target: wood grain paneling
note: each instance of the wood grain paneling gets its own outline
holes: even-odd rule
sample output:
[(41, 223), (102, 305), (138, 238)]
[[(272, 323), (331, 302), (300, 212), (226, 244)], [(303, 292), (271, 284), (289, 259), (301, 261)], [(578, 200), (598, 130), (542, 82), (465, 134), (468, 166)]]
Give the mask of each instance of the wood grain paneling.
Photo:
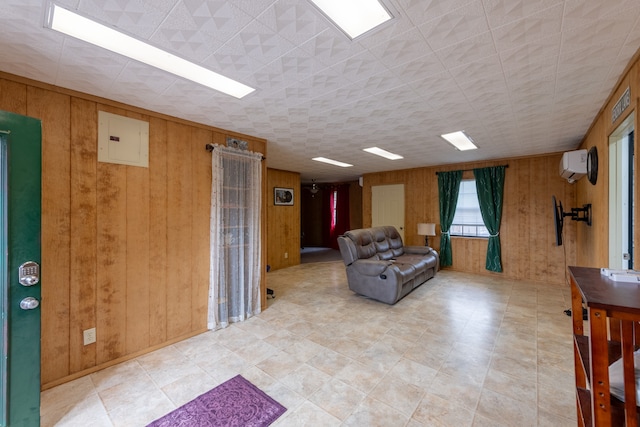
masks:
[[(192, 170), (191, 129), (185, 125), (169, 122), (167, 126), (167, 264), (168, 283), (172, 284), (167, 289), (167, 336), (171, 339), (185, 334), (191, 330), (191, 315), (186, 314), (191, 312), (193, 270), (191, 262), (192, 252), (192, 225), (193, 206), (191, 198), (192, 182)], [(206, 156), (206, 151), (201, 154)]]
[(97, 345), (97, 363), (101, 364), (126, 355), (126, 340), (127, 266), (126, 237), (127, 211), (126, 186), (127, 166), (102, 163), (97, 164), (97, 285), (96, 324), (98, 340)]
[[(267, 264), (274, 270), (300, 264), (300, 206), (301, 196), (300, 177), (299, 173), (271, 169), (267, 169), (267, 227), (268, 231), (267, 254)], [(278, 206), (274, 205), (273, 195), (274, 187), (294, 188), (294, 206)]]
[[(423, 237), (417, 235), (417, 222), (439, 222), (438, 192), (436, 172), (440, 171), (492, 166), (509, 163), (505, 176), (505, 187), (500, 235), (502, 250), (503, 273), (498, 273), (502, 277), (531, 280), (559, 284), (564, 283), (564, 248), (555, 246), (551, 198), (554, 194), (567, 205), (574, 206), (575, 196), (569, 184), (558, 176), (557, 167), (560, 157), (559, 153), (542, 156), (404, 170), (365, 175), (363, 193), (363, 223), (371, 225), (371, 186), (405, 183), (405, 244), (424, 244)], [(485, 267), (487, 239), (458, 237), (452, 238), (453, 270), (479, 274), (493, 275)], [(575, 246), (574, 225), (568, 221), (566, 235), (569, 246)], [(440, 250), (440, 228), (438, 224), (438, 236), (429, 240), (431, 247)], [(575, 255), (569, 251), (566, 258), (568, 265), (575, 262)], [(472, 172), (465, 172), (464, 178), (473, 178)]]
[[(71, 300), (70, 295), (70, 268), (71, 264), (70, 243), (71, 217), (70, 200), (71, 196), (70, 171), (70, 128), (70, 97), (30, 86), (28, 92), (23, 85), (12, 85), (21, 89), (11, 93), (27, 95), (18, 105), (24, 104), (30, 106), (24, 113), (43, 120), (42, 167), (42, 208), (43, 214), (41, 219), (42, 287), (42, 302), (41, 343), (48, 351), (41, 354), (42, 367), (41, 378), (45, 382), (70, 373), (71, 356), (70, 347), (70, 328), (69, 317)], [(44, 268), (48, 266), (55, 266), (55, 268)]]
[(96, 344), (83, 345), (83, 330), (96, 327), (97, 277), (97, 266), (96, 261), (97, 251), (96, 240), (97, 218), (97, 189), (95, 184), (97, 179), (97, 151), (96, 147), (97, 125), (97, 115), (95, 102), (71, 98), (71, 169), (70, 173), (71, 197), (71, 220), (70, 249), (71, 253), (70, 294), (77, 297), (71, 299), (69, 316), (70, 334), (70, 348), (79, 350), (71, 352), (70, 367), (71, 372), (77, 372), (95, 365), (97, 359)]
[[(149, 182), (149, 169), (141, 167), (128, 167), (126, 171), (126, 201), (127, 205), (126, 252), (127, 256), (126, 263), (126, 339), (125, 350), (126, 354), (131, 354), (146, 348), (150, 347), (150, 324), (148, 320), (150, 316), (150, 301), (149, 296), (152, 285), (149, 281), (150, 261), (149, 207), (150, 203)], [(136, 235), (135, 239), (128, 238)]]
[[(640, 248), (640, 227), (638, 227), (640, 215), (640, 185), (637, 185), (640, 177), (640, 159), (637, 154), (640, 147), (637, 134), (640, 127), (640, 119), (638, 115), (638, 101), (640, 94), (640, 49), (632, 59), (597, 116), (594, 119), (591, 126), (579, 148), (589, 149), (593, 147), (597, 147), (599, 160), (597, 181), (594, 186), (586, 179), (582, 179), (576, 183), (576, 202), (578, 206), (588, 203), (592, 203), (592, 227), (586, 228), (578, 226), (576, 238), (576, 255), (577, 265), (588, 267), (607, 267), (609, 259), (609, 137), (630, 114), (635, 113), (635, 131), (634, 152), (636, 152), (634, 170), (635, 189), (634, 232), (634, 253), (638, 255)], [(631, 104), (615, 122), (611, 122), (611, 114), (613, 107), (628, 86), (631, 93)], [(638, 256), (634, 268), (638, 268)]]
[(9, 80), (0, 78), (0, 110), (9, 111), (18, 114), (27, 115), (27, 85)]
[[(190, 122), (68, 90), (0, 73), (0, 108), (41, 119), (43, 124), (42, 301), (42, 384), (45, 389), (204, 331), (206, 323), (209, 270), (209, 222), (211, 179), (211, 160), (204, 147), (209, 141), (225, 144), (226, 131)], [(149, 121), (149, 168), (144, 168), (97, 162), (98, 110)], [(232, 134), (248, 141), (252, 150), (266, 153), (266, 140)], [(97, 343), (84, 346), (82, 331), (96, 326)], [(266, 230), (266, 214), (262, 214), (262, 228)], [(266, 284), (263, 271), (261, 286)]]
[(192, 252), (193, 256), (192, 299), (192, 329), (206, 329), (207, 325), (209, 274), (210, 218), (211, 183), (212, 178), (211, 161), (211, 156), (205, 149), (205, 145), (212, 142), (212, 134), (209, 130), (194, 129), (192, 133), (192, 140), (190, 144), (192, 159), (192, 199), (193, 203), (192, 226)]
[(151, 267), (149, 271), (149, 280), (150, 284), (148, 297), (149, 301), (149, 338), (151, 347), (167, 341), (167, 141), (166, 120), (150, 117), (149, 181), (150, 193), (149, 206), (149, 260)]

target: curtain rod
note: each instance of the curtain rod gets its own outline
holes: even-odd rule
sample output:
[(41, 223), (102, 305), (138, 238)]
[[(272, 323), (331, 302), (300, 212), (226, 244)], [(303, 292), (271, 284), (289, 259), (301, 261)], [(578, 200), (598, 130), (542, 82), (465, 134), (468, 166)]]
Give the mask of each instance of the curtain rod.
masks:
[[(215, 147), (213, 144), (207, 143), (205, 146), (206, 151), (211, 152), (213, 151)], [(266, 160), (266, 157), (262, 156), (261, 155), (261, 160)], [(237, 154), (239, 154), (241, 155), (245, 153), (241, 152)], [(246, 152), (247, 154), (252, 152)], [(261, 153), (256, 153), (259, 154)]]
[(9, 130), (0, 130), (0, 134), (9, 134), (12, 132)]
[[(468, 171), (472, 171), (475, 169), (463, 169), (461, 170), (457, 170), (460, 171), (464, 172)], [(503, 167), (507, 168), (510, 166), (507, 164), (503, 165), (496, 165), (499, 166), (505, 166)], [(437, 175), (442, 172), (436, 172), (435, 174)], [(491, 167), (497, 167), (495, 166), (488, 166)], [(441, 171), (444, 172), (450, 172), (448, 171)], [(475, 168), (478, 169), (483, 169), (481, 168)], [(451, 172), (453, 172), (452, 170)]]

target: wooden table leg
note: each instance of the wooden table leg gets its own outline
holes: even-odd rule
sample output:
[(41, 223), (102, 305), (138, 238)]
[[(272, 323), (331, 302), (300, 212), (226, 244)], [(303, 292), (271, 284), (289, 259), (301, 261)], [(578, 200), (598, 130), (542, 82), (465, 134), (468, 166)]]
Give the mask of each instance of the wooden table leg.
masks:
[(591, 358), (590, 363), (592, 390), (592, 418), (595, 426), (604, 427), (611, 427), (611, 413), (610, 388), (608, 370), (609, 362), (607, 328), (607, 320), (606, 311), (601, 309), (589, 308), (589, 314)]
[(626, 427), (637, 427), (636, 396), (636, 388), (634, 358), (634, 342), (633, 321), (627, 320), (621, 320), (621, 333), (622, 351), (625, 397), (625, 411)]

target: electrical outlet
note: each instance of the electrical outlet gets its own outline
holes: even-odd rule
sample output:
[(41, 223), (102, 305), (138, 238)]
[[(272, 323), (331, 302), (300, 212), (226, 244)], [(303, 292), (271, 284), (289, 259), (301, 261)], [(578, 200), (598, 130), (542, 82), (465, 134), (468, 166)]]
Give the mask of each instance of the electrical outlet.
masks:
[(90, 329), (84, 330), (83, 333), (84, 345), (88, 345), (96, 342), (96, 328), (92, 328)]
[(288, 259), (288, 252), (285, 252), (284, 254), (284, 258), (287, 259)]

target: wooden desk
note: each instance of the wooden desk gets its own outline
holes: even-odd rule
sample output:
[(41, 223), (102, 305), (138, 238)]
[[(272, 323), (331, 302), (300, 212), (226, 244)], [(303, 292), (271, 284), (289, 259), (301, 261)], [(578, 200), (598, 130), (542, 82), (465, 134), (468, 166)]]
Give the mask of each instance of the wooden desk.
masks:
[[(640, 328), (636, 326), (640, 320), (640, 285), (628, 283), (615, 282), (601, 275), (599, 268), (569, 267), (572, 299), (572, 318), (574, 337), (574, 353), (578, 426), (638, 426), (638, 409), (636, 405), (636, 394), (633, 352), (640, 340)], [(625, 404), (610, 395), (609, 365), (622, 357), (625, 386)], [(587, 307), (588, 321), (584, 322), (582, 317), (583, 305)], [(588, 331), (585, 335), (585, 322)]]

